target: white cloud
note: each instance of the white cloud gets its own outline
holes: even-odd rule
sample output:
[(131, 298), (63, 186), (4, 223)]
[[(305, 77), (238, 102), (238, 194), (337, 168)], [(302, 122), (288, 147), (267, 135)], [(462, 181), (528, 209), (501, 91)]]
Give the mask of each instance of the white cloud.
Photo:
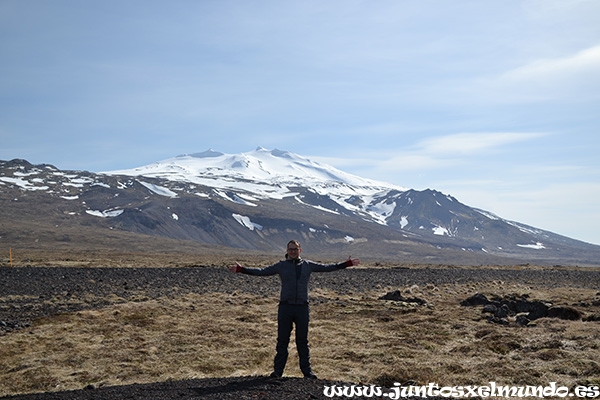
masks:
[(450, 179), (461, 188), (463, 181), (476, 182), (496, 182), (500, 179), (505, 179), (510, 175), (520, 176), (530, 168), (521, 161), (513, 159), (516, 145), (522, 151), (527, 141), (534, 145), (535, 141), (550, 135), (546, 133), (526, 132), (487, 132), (483, 133), (461, 133), (430, 137), (399, 149), (380, 149), (376, 151), (363, 150), (348, 157), (331, 157), (307, 156), (309, 159), (331, 165), (343, 170), (363, 177), (395, 184), (400, 186), (421, 189), (429, 187), (445, 190), (452, 194), (453, 185), (443, 185)]
[(531, 101), (558, 100), (562, 101), (573, 100), (582, 101), (600, 99), (600, 44), (575, 53), (565, 55), (561, 57), (537, 59), (503, 73), (498, 76), (479, 81), (478, 88), (482, 93), (487, 93), (490, 99), (494, 99), (502, 101)]
[(417, 144), (416, 148), (416, 152), (423, 154), (434, 155), (446, 155), (450, 157), (461, 155), (471, 154), (494, 149), (498, 147), (541, 137), (546, 134), (542, 133), (495, 132), (494, 132), (487, 133), (461, 133), (435, 137), (426, 139)]
[(539, 81), (545, 81), (554, 80), (558, 81), (573, 80), (581, 80), (593, 77), (598, 78), (600, 75), (600, 44), (581, 51), (575, 54), (559, 58), (545, 59), (536, 60), (504, 74), (503, 79), (525, 82), (532, 80)]

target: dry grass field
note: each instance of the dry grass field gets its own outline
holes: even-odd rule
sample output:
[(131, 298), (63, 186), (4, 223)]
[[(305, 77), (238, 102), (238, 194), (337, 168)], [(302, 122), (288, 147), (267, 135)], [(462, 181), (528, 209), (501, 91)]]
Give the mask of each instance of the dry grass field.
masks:
[[(487, 321), (480, 307), (463, 307), (459, 302), (476, 293), (504, 296), (511, 294), (524, 295), (562, 305), (583, 304), (579, 309), (586, 315), (599, 313), (600, 287), (585, 282), (532, 286), (528, 281), (490, 281), (378, 287), (358, 291), (338, 290), (312, 285), (310, 342), (313, 367), (319, 378), (349, 382), (391, 385), (395, 382), (436, 383), (443, 385), (483, 385), (491, 382), (515, 385), (547, 385), (550, 381), (569, 387), (579, 384), (600, 384), (600, 322), (541, 318), (528, 327), (495, 324)], [(130, 298), (107, 295), (106, 306), (41, 317), (24, 329), (12, 331), (0, 336), (0, 396), (24, 393), (78, 389), (91, 385), (95, 387), (210, 377), (264, 375), (271, 372), (276, 336), (277, 296), (232, 290), (227, 292), (182, 293), (154, 298), (141, 292)], [(62, 258), (62, 264), (93, 267), (110, 263), (125, 267), (174, 262), (172, 257), (132, 254), (115, 255), (112, 261), (100, 253), (86, 260), (80, 254)], [(425, 299), (429, 305), (379, 299), (384, 293), (398, 289), (407, 296)], [(301, 376), (294, 348), (285, 372), (289, 376)], [(33, 265), (58, 265), (60, 257), (44, 260), (40, 253), (27, 259)], [(230, 259), (214, 258), (212, 268), (224, 268)], [(193, 258), (182, 257), (177, 264), (194, 264)], [(364, 266), (375, 274), (385, 266)], [(266, 258), (255, 258), (256, 265), (268, 263)], [(5, 296), (3, 305), (20, 299)]]

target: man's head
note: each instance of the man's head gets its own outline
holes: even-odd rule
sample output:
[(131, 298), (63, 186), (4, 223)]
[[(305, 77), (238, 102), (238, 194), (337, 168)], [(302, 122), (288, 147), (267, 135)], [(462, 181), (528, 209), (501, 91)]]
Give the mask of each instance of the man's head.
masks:
[(287, 247), (287, 251), (286, 253), (289, 259), (298, 259), (300, 256), (301, 251), (301, 247), (300, 243), (296, 240), (292, 240), (288, 242)]

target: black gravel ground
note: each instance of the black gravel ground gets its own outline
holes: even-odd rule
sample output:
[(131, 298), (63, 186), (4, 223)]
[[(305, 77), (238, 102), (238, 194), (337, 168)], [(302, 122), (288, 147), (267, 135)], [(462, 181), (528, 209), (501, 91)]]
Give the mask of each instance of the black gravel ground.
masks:
[[(101, 307), (119, 302), (177, 296), (192, 293), (219, 292), (223, 293), (244, 292), (267, 296), (277, 296), (279, 289), (278, 277), (255, 277), (232, 273), (223, 268), (197, 266), (182, 268), (100, 268), (40, 267), (0, 268), (0, 337), (14, 330), (26, 327), (38, 318), (68, 312)], [(326, 288), (341, 292), (361, 292), (389, 288), (432, 284), (437, 285), (498, 281), (522, 283), (537, 287), (582, 287), (600, 290), (600, 272), (591, 270), (480, 269), (394, 268), (348, 269), (325, 274), (312, 274), (311, 288)], [(4, 399), (184, 399), (194, 398), (215, 399), (312, 399), (330, 398), (323, 394), (324, 386), (334, 384), (326, 381), (295, 378), (272, 379), (265, 377), (231, 377), (115, 387), (92, 388), (78, 391), (34, 394), (9, 397)]]
[[(0, 268), (0, 334), (26, 326), (39, 317), (106, 306), (111, 304), (144, 298), (155, 299), (163, 296), (171, 297), (192, 293), (218, 292), (222, 293), (245, 292), (267, 296), (277, 296), (279, 289), (278, 277), (255, 277), (229, 272), (227, 268), (199, 267), (180, 268), (108, 268), (40, 267)], [(342, 293), (351, 292), (357, 293), (389, 287), (396, 288), (411, 285), (435, 285), (498, 281), (515, 282), (545, 287), (583, 287), (600, 289), (600, 272), (589, 270), (466, 269), (454, 268), (443, 269), (433, 268), (350, 268), (332, 273), (313, 274), (311, 278), (311, 288), (328, 288)]]
[[(184, 399), (201, 399), (236, 400), (245, 399), (278, 400), (283, 399), (294, 400), (327, 399), (332, 398), (323, 394), (326, 386), (330, 387), (336, 383), (327, 381), (299, 378), (285, 378), (275, 379), (267, 377), (236, 377), (234, 378), (214, 378), (145, 384), (138, 384), (125, 386), (105, 387), (96, 389), (90, 388), (82, 390), (3, 397), (2, 399), (37, 400), (122, 400), (126, 399), (155, 400)], [(351, 385), (337, 382), (337, 386), (342, 387)], [(352, 397), (359, 400), (366, 397)], [(346, 397), (336, 397), (341, 399)]]

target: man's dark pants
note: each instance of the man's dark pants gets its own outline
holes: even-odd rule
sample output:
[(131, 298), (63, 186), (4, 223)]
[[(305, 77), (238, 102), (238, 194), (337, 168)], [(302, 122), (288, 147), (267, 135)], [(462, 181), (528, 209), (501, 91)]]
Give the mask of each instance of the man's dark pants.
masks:
[(310, 362), (309, 348), (308, 343), (309, 311), (308, 304), (297, 305), (291, 304), (280, 304), (278, 311), (278, 333), (276, 351), (276, 355), (274, 361), (274, 372), (281, 376), (285, 367), (288, 356), (288, 347), (293, 326), (295, 323), (296, 329), (296, 344), (299, 357), (300, 367), (304, 375), (308, 375), (312, 373)]

